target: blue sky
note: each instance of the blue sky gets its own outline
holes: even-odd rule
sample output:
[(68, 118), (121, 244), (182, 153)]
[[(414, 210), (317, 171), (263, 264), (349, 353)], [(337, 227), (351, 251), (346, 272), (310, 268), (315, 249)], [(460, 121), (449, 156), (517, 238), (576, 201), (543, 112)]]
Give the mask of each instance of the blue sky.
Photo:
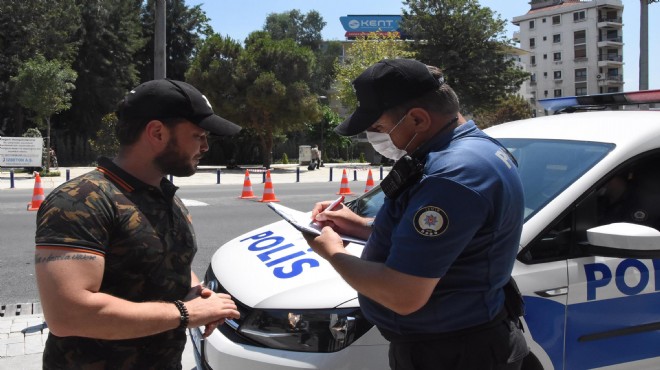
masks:
[[(202, 4), (202, 8), (211, 20), (211, 25), (216, 33), (241, 41), (251, 32), (262, 28), (269, 13), (279, 13), (294, 9), (306, 13), (311, 10), (317, 10), (327, 23), (322, 33), (325, 40), (343, 40), (345, 32), (338, 18), (350, 14), (360, 15), (385, 14), (401, 14), (402, 0), (231, 0), (186, 0), (188, 5)], [(637, 90), (639, 83), (639, 16), (640, 0), (623, 0), (624, 7), (623, 18), (624, 28), (623, 32), (624, 42), (624, 89), (628, 91)], [(660, 3), (649, 5), (649, 89), (660, 89)], [(491, 9), (508, 21), (507, 35), (510, 37), (519, 28), (510, 23), (513, 17), (525, 14), (529, 9), (529, 0), (481, 0), (480, 4)]]

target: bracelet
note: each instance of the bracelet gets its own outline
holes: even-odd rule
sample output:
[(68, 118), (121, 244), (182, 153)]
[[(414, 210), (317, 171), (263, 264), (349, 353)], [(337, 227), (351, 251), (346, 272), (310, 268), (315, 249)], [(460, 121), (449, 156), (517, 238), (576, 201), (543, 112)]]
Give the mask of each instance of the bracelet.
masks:
[(180, 329), (184, 329), (188, 327), (189, 319), (189, 314), (185, 305), (181, 300), (176, 300), (172, 302), (175, 306), (176, 306), (180, 313), (180, 324), (178, 328)]

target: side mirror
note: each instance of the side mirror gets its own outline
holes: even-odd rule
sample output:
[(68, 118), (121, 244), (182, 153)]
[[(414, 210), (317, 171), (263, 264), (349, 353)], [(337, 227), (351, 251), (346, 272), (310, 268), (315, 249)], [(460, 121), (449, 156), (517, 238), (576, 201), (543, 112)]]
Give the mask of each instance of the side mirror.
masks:
[(585, 246), (589, 255), (619, 258), (636, 258), (643, 259), (660, 258), (660, 231), (653, 228), (641, 225), (629, 223), (613, 223), (592, 228), (587, 230), (587, 238), (589, 245)]

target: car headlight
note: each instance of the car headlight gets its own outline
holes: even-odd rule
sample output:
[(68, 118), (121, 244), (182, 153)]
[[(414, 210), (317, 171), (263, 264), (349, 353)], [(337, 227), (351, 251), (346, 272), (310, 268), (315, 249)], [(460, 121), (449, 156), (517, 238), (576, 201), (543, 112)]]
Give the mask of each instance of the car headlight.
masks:
[[(366, 320), (359, 308), (339, 308), (300, 310), (274, 309), (258, 309), (250, 308), (234, 298), (242, 317), (237, 320), (227, 320), (226, 325), (234, 330), (240, 336), (257, 345), (269, 348), (294, 351), (313, 352), (336, 352), (348, 346), (370, 330), (373, 325)], [(205, 286), (216, 292), (228, 293), (219, 282), (209, 266), (205, 278)]]
[(363, 318), (360, 308), (351, 308), (347, 309), (299, 310), (286, 310), (278, 309), (268, 310), (254, 309), (238, 328), (239, 333), (270, 348), (296, 351), (315, 352), (333, 352), (338, 351), (348, 346), (369, 330), (373, 326)]

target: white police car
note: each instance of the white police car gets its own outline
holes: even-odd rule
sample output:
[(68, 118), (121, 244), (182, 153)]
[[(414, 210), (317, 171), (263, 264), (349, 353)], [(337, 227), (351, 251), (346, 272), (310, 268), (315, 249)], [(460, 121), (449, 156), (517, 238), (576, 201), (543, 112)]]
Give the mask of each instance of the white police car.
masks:
[[(485, 130), (506, 146), (517, 159), (525, 191), (525, 221), (520, 248), (513, 274), (524, 296), (526, 307), (524, 319), (525, 334), (532, 351), (524, 365), (524, 369), (660, 369), (660, 189), (660, 112), (620, 110), (556, 115), (506, 123)], [(240, 307), (241, 319), (229, 321), (203, 341), (199, 329), (191, 329), (199, 367), (218, 369), (387, 369), (387, 343), (361, 313), (355, 293), (334, 271), (330, 265), (311, 251), (299, 232), (283, 220), (240, 236), (222, 246), (214, 255), (205, 278), (206, 284), (218, 291), (229, 292)], [(660, 90), (630, 94), (624, 93), (547, 100), (548, 108), (556, 110), (567, 106), (660, 101)], [(384, 195), (377, 188), (349, 204), (359, 214), (374, 216)], [(360, 254), (362, 245), (350, 244), (347, 248), (356, 255)]]

